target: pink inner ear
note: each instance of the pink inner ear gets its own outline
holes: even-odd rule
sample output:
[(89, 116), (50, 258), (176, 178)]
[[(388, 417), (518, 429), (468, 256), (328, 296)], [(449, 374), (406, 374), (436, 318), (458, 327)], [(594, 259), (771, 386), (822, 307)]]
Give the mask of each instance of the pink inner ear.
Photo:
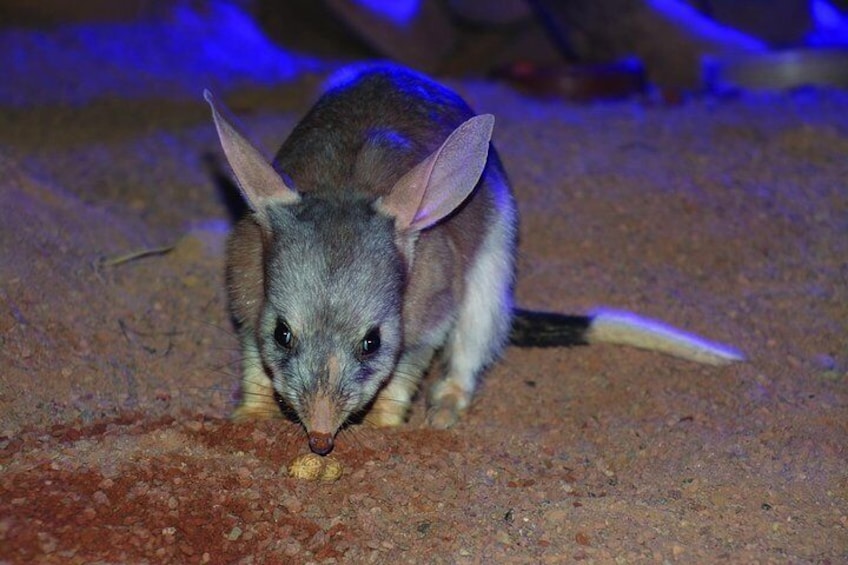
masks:
[(398, 230), (423, 230), (433, 225), (451, 213), (464, 201), (475, 188), (486, 165), (490, 140), (495, 117), (489, 115), (474, 116), (458, 127), (439, 148), (400, 179), (381, 203), (381, 208), (394, 217)]
[(221, 145), (235, 176), (244, 198), (254, 211), (258, 211), (271, 201), (292, 204), (299, 200), (298, 194), (289, 188), (263, 155), (235, 125), (235, 120), (225, 105), (217, 100), (209, 90), (204, 90), (204, 97), (210, 105)]
[(381, 206), (387, 213), (395, 218), (395, 222), (398, 229), (406, 229), (413, 224), (419, 213), (420, 209), (426, 206), (422, 201), (423, 200), (434, 162), (432, 155), (417, 165), (396, 182), (389, 194), (382, 201)]

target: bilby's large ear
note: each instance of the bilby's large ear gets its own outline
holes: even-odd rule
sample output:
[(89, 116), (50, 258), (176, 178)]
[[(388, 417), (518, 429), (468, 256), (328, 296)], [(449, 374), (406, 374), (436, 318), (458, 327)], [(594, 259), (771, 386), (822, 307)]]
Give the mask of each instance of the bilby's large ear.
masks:
[(299, 200), (299, 195), (287, 186), (281, 177), (271, 166), (263, 154), (239, 131), (226, 106), (215, 98), (209, 90), (204, 90), (204, 97), (210, 106), (222, 148), (233, 171), (242, 194), (250, 208), (255, 212), (260, 212), (267, 204), (274, 203), (293, 204)]
[(397, 231), (418, 231), (428, 228), (455, 210), (474, 189), (485, 167), (494, 123), (494, 116), (487, 114), (473, 117), (454, 130), (441, 146), (397, 181), (389, 193), (380, 200), (377, 208), (394, 218)]

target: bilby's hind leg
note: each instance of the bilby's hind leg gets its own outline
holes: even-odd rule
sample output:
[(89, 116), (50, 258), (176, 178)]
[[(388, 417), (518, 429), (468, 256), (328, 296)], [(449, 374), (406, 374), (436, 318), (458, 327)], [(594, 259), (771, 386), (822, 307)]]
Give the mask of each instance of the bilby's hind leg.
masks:
[(434, 384), (429, 397), (430, 404), (428, 420), (431, 426), (438, 428), (450, 428), (471, 402), (481, 371), (500, 354), (507, 340), (512, 311), (511, 290), (514, 268), (512, 222), (511, 209), (504, 209), (498, 221), (487, 236), (467, 277), (466, 286), (456, 322), (442, 353), (444, 376)]
[(272, 382), (264, 370), (255, 340), (251, 334), (245, 334), (242, 338), (242, 378), (239, 404), (231, 415), (231, 419), (238, 421), (253, 419), (267, 419), (283, 416), (276, 402)]

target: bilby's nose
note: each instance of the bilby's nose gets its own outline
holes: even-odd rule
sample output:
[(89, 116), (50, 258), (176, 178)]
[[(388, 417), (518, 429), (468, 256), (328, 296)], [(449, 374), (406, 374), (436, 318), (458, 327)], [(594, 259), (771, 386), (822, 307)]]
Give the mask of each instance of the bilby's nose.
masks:
[(308, 433), (308, 440), (310, 448), (314, 453), (321, 455), (326, 455), (330, 453), (334, 446), (333, 436), (327, 433), (313, 432)]

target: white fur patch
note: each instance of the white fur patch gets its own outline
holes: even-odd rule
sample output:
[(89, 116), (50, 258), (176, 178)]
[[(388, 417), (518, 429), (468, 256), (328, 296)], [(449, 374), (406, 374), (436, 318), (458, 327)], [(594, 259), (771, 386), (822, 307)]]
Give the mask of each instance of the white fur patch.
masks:
[(452, 383), (468, 393), (473, 392), (479, 372), (500, 354), (506, 340), (511, 319), (511, 288), (513, 276), (513, 251), (512, 247), (515, 212), (514, 204), (506, 191), (501, 192), (496, 190), (498, 215), (479, 250), (466, 280), (466, 286), (458, 318), (448, 345), (448, 364), (449, 370), (445, 384)]
[(657, 321), (648, 319), (629, 312), (609, 310), (598, 310), (592, 313), (593, 318), (588, 334), (588, 341), (595, 343), (599, 342), (626, 345), (661, 352), (680, 358), (711, 365), (722, 365), (744, 360), (744, 355), (731, 347), (712, 342)]

